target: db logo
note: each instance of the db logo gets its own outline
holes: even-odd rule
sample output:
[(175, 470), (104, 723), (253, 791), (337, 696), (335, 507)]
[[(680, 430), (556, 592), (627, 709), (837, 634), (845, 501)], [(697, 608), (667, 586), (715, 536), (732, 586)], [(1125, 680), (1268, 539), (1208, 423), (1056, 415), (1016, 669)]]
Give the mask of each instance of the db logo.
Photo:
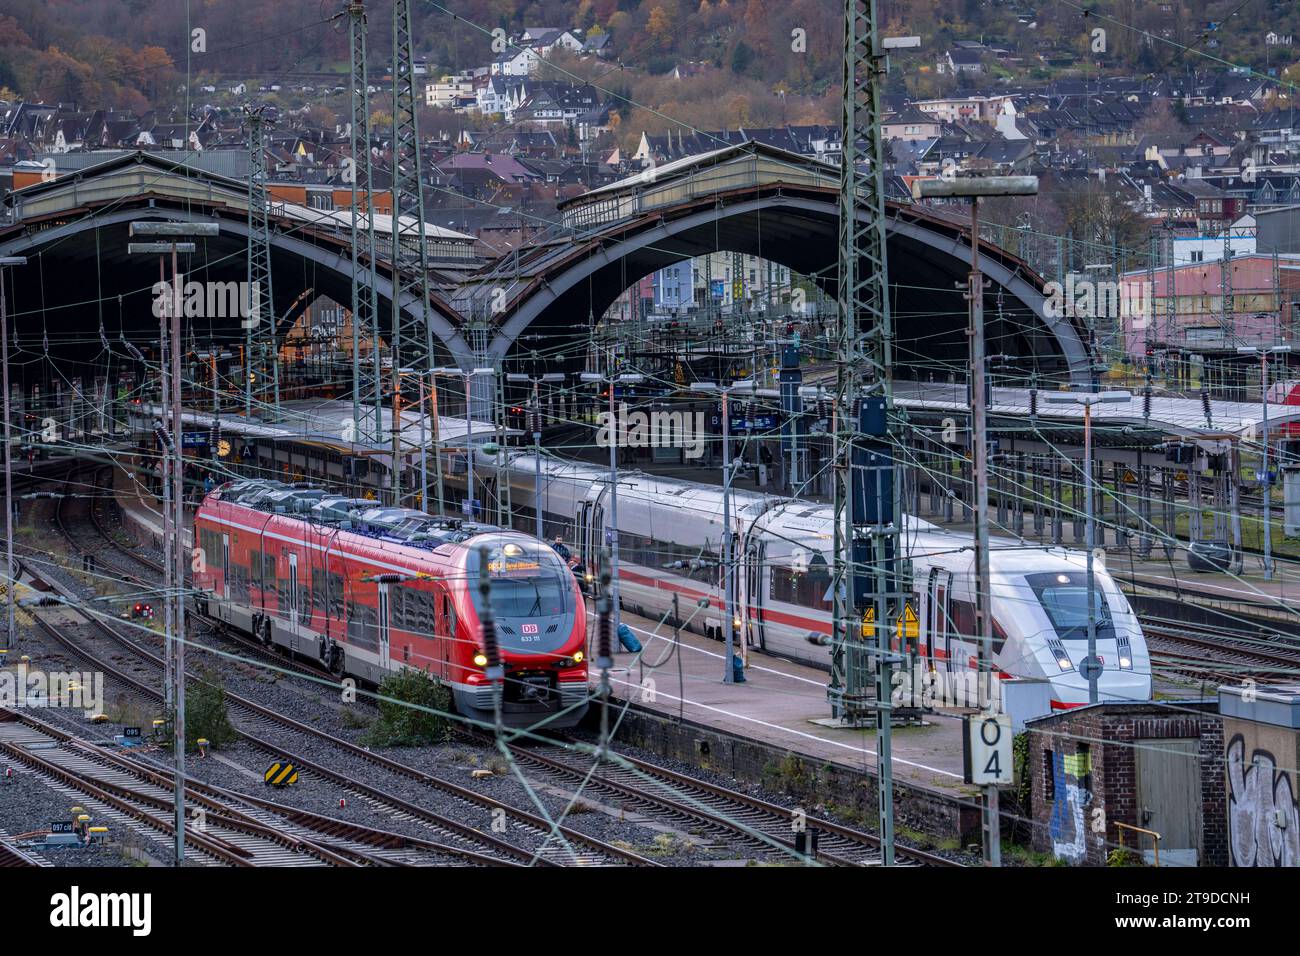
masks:
[(523, 624), (521, 628), (522, 634), (539, 634), (539, 628), (537, 624)]

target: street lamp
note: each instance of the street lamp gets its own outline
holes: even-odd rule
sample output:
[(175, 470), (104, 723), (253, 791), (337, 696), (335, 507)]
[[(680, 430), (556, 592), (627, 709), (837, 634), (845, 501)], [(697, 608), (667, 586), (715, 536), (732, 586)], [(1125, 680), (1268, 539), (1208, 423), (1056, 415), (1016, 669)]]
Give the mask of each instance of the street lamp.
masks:
[(15, 643), (15, 583), (13, 561), (13, 509), (11, 443), (11, 421), (8, 342), (7, 302), (4, 290), (4, 272), (9, 267), (27, 265), (26, 257), (1, 257), (0, 262), (0, 361), (2, 365), (4, 453), (6, 560), (6, 603), (7, 609), (6, 648), (12, 648)]
[[(175, 687), (172, 694), (174, 743), (174, 824), (176, 865), (183, 865), (185, 850), (185, 682), (184, 609), (183, 592), (185, 580), (186, 555), (183, 545), (185, 522), (183, 498), (183, 433), (181, 391), (181, 329), (182, 293), (177, 254), (196, 250), (194, 242), (179, 242), (180, 237), (211, 237), (219, 234), (219, 223), (159, 222), (131, 222), (128, 236), (160, 237), (163, 241), (128, 244), (128, 254), (159, 254), (160, 274), (164, 267), (163, 255), (170, 251), (172, 259), (172, 287), (169, 308), (162, 310), (161, 322), (165, 324), (170, 312), (171, 416), (171, 509), (164, 508), (166, 515), (164, 538), (172, 538), (171, 554), (175, 565), (169, 574), (168, 597), (174, 629), (173, 653), (169, 658)], [(160, 348), (160, 368), (166, 364)], [(168, 398), (163, 395), (164, 408)]]
[[(472, 415), (472, 379), (477, 378), (489, 377), (496, 374), (495, 369), (488, 367), (478, 367), (470, 369), (461, 369), (456, 367), (431, 368), (431, 374), (435, 376), (441, 374), (461, 377), (464, 381), (466, 432), (465, 438), (467, 469), (467, 501), (462, 504), (462, 511), (468, 508), (468, 517), (474, 518), (475, 469), (474, 460), (474, 452), (472, 440), (474, 421)], [(436, 392), (436, 381), (434, 387)]]
[(543, 505), (542, 482), (541, 451), (540, 442), (541, 436), (540, 384), (544, 382), (549, 383), (563, 382), (565, 377), (564, 373), (547, 373), (535, 378), (522, 373), (509, 373), (506, 377), (507, 382), (524, 383), (531, 383), (533, 391), (531, 423), (534, 442), (535, 464), (535, 485), (534, 494), (535, 516), (535, 535), (541, 541), (544, 537), (542, 510)]
[(1268, 367), (1270, 354), (1285, 354), (1291, 351), (1291, 345), (1278, 345), (1266, 348), (1251, 346), (1241, 346), (1236, 349), (1239, 354), (1250, 355), (1258, 354), (1261, 366), (1262, 420), (1262, 439), (1263, 451), (1262, 456), (1263, 486), (1263, 551), (1264, 580), (1271, 581), (1273, 569), (1271, 539), (1271, 496), (1272, 484), (1269, 470)]
[[(988, 176), (917, 181), (912, 187), (915, 198), (969, 198), (971, 210), (970, 242), (971, 262), (968, 285), (972, 422), (972, 472), (975, 500), (976, 637), (982, 690), (986, 702), (992, 702), (993, 656), (988, 518), (987, 433), (988, 397), (985, 390), (985, 336), (983, 310), (984, 282), (979, 263), (979, 200), (985, 197), (1037, 195), (1038, 190), (1037, 176)], [(997, 787), (989, 784), (985, 789), (984, 824), (986, 830), (984, 860), (987, 865), (1000, 866), (1000, 824)]]
[(617, 434), (615, 404), (615, 384), (640, 384), (645, 377), (638, 373), (624, 373), (616, 375), (605, 375), (595, 372), (582, 372), (579, 377), (583, 382), (606, 384), (609, 392), (610, 464), (610, 507), (611, 593), (613, 626), (616, 631), (620, 621), (621, 609), (619, 598), (617, 484)]
[(734, 683), (734, 669), (733, 662), (737, 623), (737, 602), (735, 598), (735, 584), (730, 506), (730, 494), (733, 471), (730, 458), (730, 434), (729, 396), (732, 391), (747, 391), (757, 389), (753, 381), (725, 387), (713, 382), (697, 382), (690, 385), (690, 390), (719, 395), (721, 405), (721, 432), (723, 465), (723, 524), (722, 551), (724, 602), (726, 613), (724, 683)]
[(1094, 504), (1091, 429), (1091, 408), (1096, 404), (1127, 403), (1133, 396), (1124, 390), (1080, 393), (1062, 392), (1045, 394), (1047, 402), (1053, 404), (1075, 404), (1084, 406), (1084, 457), (1086, 536), (1086, 583), (1088, 655), (1079, 670), (1088, 681), (1090, 704), (1098, 703), (1098, 679), (1102, 668), (1096, 656), (1096, 608), (1094, 559), (1095, 539)]

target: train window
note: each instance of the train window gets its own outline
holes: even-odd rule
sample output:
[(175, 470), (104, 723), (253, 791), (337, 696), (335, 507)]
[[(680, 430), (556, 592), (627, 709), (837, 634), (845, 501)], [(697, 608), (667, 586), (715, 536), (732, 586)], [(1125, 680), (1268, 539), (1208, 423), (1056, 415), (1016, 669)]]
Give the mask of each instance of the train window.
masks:
[(347, 632), (349, 643), (366, 650), (378, 651), (378, 636), (377, 617), (374, 609), (354, 601), (348, 604), (349, 615)]
[(417, 609), (416, 619), (412, 630), (422, 636), (429, 636), (435, 633), (435, 608), (433, 595), (423, 591), (414, 591), (410, 596), (414, 599), (414, 603)]
[(951, 619), (954, 625), (955, 637), (970, 639), (976, 635), (975, 612), (975, 605), (971, 602), (953, 600), (951, 604)]
[(409, 630), (405, 610), (407, 589), (403, 585), (390, 586), (389, 594), (390, 627), (402, 630)]
[[(1026, 580), (1040, 601), (1058, 637), (1063, 640), (1087, 638), (1088, 608), (1086, 575), (1078, 572), (1047, 572), (1027, 575)], [(1095, 623), (1099, 636), (1114, 637), (1113, 625), (1108, 604), (1101, 589), (1094, 590)]]
[(303, 582), (300, 573), (298, 588), (298, 611), (299, 623), (303, 625), (309, 625), (312, 618), (312, 612), (313, 606), (311, 600), (311, 595), (308, 583)]
[[(291, 596), (290, 589), (290, 580), (288, 574), (282, 575), (276, 574), (275, 578), (276, 586), (277, 607), (282, 611), (289, 609)], [(286, 549), (285, 554), (287, 559), (288, 552)]]
[(771, 599), (813, 608), (831, 608), (832, 602), (827, 599), (830, 582), (830, 575), (825, 561), (820, 554), (815, 554), (809, 564), (807, 571), (801, 573), (788, 566), (776, 565), (772, 567), (770, 590)]
[(329, 592), (329, 602), (331, 615), (339, 621), (344, 620), (344, 582), (341, 574), (331, 571), (327, 576)]
[(1008, 638), (1005, 630), (998, 620), (994, 617), (993, 621), (992, 650), (994, 654), (1001, 654)]

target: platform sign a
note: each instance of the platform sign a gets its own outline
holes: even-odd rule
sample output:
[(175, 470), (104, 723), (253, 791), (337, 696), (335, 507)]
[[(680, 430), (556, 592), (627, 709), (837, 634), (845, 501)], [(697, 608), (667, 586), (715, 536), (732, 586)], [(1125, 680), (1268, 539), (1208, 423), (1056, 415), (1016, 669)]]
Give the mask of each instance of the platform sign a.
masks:
[(1014, 783), (1011, 720), (1009, 715), (977, 713), (963, 717), (963, 762), (965, 782), (978, 785), (1003, 785)]

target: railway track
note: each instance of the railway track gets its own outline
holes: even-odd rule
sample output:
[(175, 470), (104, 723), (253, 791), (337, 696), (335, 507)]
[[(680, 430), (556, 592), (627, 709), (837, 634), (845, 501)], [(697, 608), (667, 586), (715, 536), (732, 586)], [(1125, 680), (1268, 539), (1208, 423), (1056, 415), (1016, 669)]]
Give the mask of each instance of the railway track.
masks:
[[(721, 787), (700, 784), (680, 774), (669, 780), (670, 771), (643, 763), (637, 769), (655, 775), (649, 785), (639, 780), (636, 773), (607, 766), (590, 786), (621, 801), (623, 805), (649, 809), (656, 819), (686, 824), (750, 849), (771, 853), (793, 853), (795, 848), (789, 810)], [(824, 841), (819, 847), (818, 862), (834, 865), (871, 865), (879, 861), (879, 839), (871, 835), (821, 819), (813, 825)], [(560, 747), (515, 749), (516, 760), (547, 776), (552, 782), (570, 786), (585, 779), (585, 768), (565, 762), (575, 757)], [(92, 504), (88, 511), (97, 534), (119, 554), (161, 575), (161, 565), (120, 545)], [(932, 865), (959, 865), (942, 857), (901, 847), (898, 855), (908, 862)], [(262, 646), (226, 631), (222, 634), (266, 657)], [(60, 518), (62, 531), (74, 547), (85, 548)], [(152, 584), (136, 575), (134, 581), (144, 588)], [(468, 735), (480, 744), (485, 738)]]
[[(465, 852), (444, 844), (353, 823), (189, 779), (185, 788), (188, 805), (203, 813), (195, 835), (187, 828), (187, 840), (207, 862), (241, 866), (399, 866), (460, 864), (467, 862)], [(20, 711), (0, 710), (0, 750), (54, 787), (101, 806), (101, 811), (124, 825), (143, 824), (174, 839), (173, 779), (168, 770), (153, 763), (156, 752), (106, 749), (101, 742), (89, 741)], [(482, 855), (467, 861), (497, 866), (501, 862)]]
[[(161, 775), (139, 769), (132, 771), (106, 753), (100, 753), (68, 736), (54, 733), (54, 728), (15, 711), (0, 710), (0, 749), (10, 761), (27, 767), (38, 779), (80, 801), (96, 805), (95, 810), (123, 825), (133, 822), (168, 838), (174, 838), (174, 803)], [(203, 823), (186, 829), (186, 845), (203, 865), (266, 866), (359, 865), (300, 836), (294, 836), (253, 820), (231, 806), (187, 790), (187, 797), (203, 815)]]
[[(564, 825), (554, 827), (546, 819), (530, 812), (501, 805), (491, 797), (407, 765), (279, 713), (255, 701), (227, 692), (226, 697), (240, 738), (271, 756), (290, 760), (303, 771), (335, 784), (342, 792), (390, 812), (396, 817), (431, 829), (448, 844), (490, 857), (533, 865), (624, 865), (659, 866), (657, 862)], [(304, 752), (322, 744), (368, 766), (371, 772), (438, 791), (450, 813), (432, 811), (360, 778), (356, 771), (335, 769)], [(38, 627), (72, 654), (89, 662), (123, 687), (160, 705), (163, 696), (148, 683), (110, 664), (64, 633), (38, 613), (33, 615)], [(116, 647), (125, 650), (154, 671), (159, 681), (164, 667), (161, 658), (104, 621), (74, 606), (68, 607)], [(462, 821), (480, 819), (487, 825), (502, 810), (513, 832), (523, 845), (501, 838)], [(66, 590), (27, 567), (27, 573), (57, 592)]]
[[(577, 743), (570, 738), (554, 745), (537, 745), (513, 750), (514, 759), (542, 777), (571, 787), (576, 784), (595, 799), (613, 800), (623, 809), (646, 811), (671, 823), (693, 827), (695, 833), (724, 837), (731, 843), (766, 852), (788, 853), (790, 859), (799, 859), (793, 834), (796, 817), (791, 809), (736, 790), (700, 780), (643, 760), (620, 755), (618, 760), (632, 768), (606, 762), (592, 773), (592, 757), (562, 745)], [(798, 822), (809, 834), (817, 833), (816, 850), (807, 856), (809, 862), (838, 866), (873, 866), (881, 863), (880, 840), (874, 835), (822, 818), (809, 817), (801, 814)], [(902, 865), (962, 866), (957, 862), (929, 852), (896, 845), (896, 857)]]
[(52, 866), (48, 862), (15, 846), (0, 839), (0, 868), (40, 867), (42, 868)]
[(1172, 622), (1143, 618), (1142, 625), (1153, 661), (1160, 661), (1172, 671), (1200, 680), (1209, 677), (1233, 684), (1247, 677), (1269, 681), (1294, 680), (1300, 672), (1300, 646), (1279, 649), (1278, 637), (1259, 630), (1257, 638), (1228, 633), (1224, 628), (1181, 622)]
[[(160, 592), (160, 581), (166, 573), (161, 562), (123, 545), (105, 523), (97, 508), (100, 499), (91, 499), (87, 508), (89, 523), (114, 557), (106, 562), (121, 579), (136, 585), (147, 593)], [(206, 624), (219, 633), (222, 639), (239, 647), (254, 658), (281, 666), (290, 658), (227, 626), (224, 622), (199, 613), (192, 603), (187, 603), (187, 614), (202, 618)], [(55, 520), (60, 532), (72, 547), (84, 553), (93, 554), (97, 560), (104, 560), (105, 548), (92, 553), (82, 540), (74, 536), (62, 507), (62, 500), (55, 512)], [(296, 657), (292, 659), (299, 669), (309, 671), (313, 676), (334, 682), (336, 678), (323, 667), (307, 659)], [(150, 580), (141, 575), (141, 567), (149, 574), (156, 576), (157, 580)]]

